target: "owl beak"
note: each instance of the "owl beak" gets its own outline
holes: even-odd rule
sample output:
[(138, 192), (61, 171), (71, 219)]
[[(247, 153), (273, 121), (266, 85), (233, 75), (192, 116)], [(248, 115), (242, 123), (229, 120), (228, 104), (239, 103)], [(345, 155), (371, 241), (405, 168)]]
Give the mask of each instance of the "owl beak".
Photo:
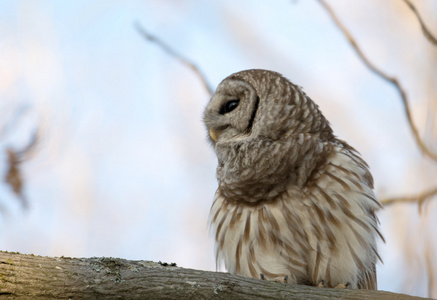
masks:
[(216, 142), (218, 138), (218, 132), (216, 131), (212, 128), (209, 129), (209, 134), (212, 140), (214, 140), (214, 142)]

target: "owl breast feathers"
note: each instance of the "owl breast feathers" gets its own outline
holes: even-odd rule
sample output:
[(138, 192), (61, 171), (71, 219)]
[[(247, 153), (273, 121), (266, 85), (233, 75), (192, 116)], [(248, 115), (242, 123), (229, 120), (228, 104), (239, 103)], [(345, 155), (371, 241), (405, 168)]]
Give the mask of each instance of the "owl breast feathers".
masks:
[(335, 137), (329, 124), (316, 105), (301, 89), (276, 72), (261, 70), (247, 70), (230, 75), (221, 82), (204, 112), (204, 122), (218, 159), (217, 173), (218, 187), (210, 213), (210, 226), (215, 238), (217, 264), (223, 262), (229, 272), (237, 275), (302, 284), (332, 287), (348, 283), (350, 288), (377, 289), (375, 264), (379, 258), (376, 243), (376, 237), (383, 238), (378, 229), (378, 220), (374, 212), (381, 207), (373, 192), (373, 179), (365, 162), (360, 158), (359, 153), (345, 142)]

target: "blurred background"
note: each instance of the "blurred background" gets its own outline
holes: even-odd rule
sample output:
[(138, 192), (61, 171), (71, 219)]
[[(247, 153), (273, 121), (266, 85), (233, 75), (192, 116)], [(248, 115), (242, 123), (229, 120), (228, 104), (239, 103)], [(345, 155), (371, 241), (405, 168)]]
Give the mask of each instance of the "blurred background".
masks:
[[(398, 91), (368, 70), (318, 1), (230, 1), (159, 0), (51, 1), (2, 0), (0, 4), (0, 184), (0, 249), (46, 256), (110, 256), (130, 259), (175, 262), (182, 267), (215, 271), (213, 239), (209, 235), (207, 225), (208, 212), (217, 186), (215, 177), (216, 157), (206, 139), (206, 133), (201, 121), (203, 109), (209, 100), (209, 94), (196, 74), (157, 45), (140, 35), (134, 24), (139, 24), (199, 67), (214, 89), (226, 75), (245, 69), (264, 68), (279, 72), (301, 87), (318, 104), (339, 137), (346, 140), (361, 153), (370, 166), (375, 179), (377, 195), (380, 199), (418, 194), (436, 187), (437, 163), (422, 154), (412, 137)], [(355, 0), (330, 0), (328, 2), (374, 64), (400, 81), (410, 100), (411, 112), (422, 138), (430, 149), (437, 152), (437, 49), (424, 36), (417, 18), (404, 1)], [(425, 202), (420, 215), (417, 204), (392, 204), (379, 213), (386, 244), (379, 245), (384, 263), (378, 265), (378, 289), (420, 296), (437, 296), (437, 198)], [(437, 36), (437, 1), (412, 1), (430, 30)]]

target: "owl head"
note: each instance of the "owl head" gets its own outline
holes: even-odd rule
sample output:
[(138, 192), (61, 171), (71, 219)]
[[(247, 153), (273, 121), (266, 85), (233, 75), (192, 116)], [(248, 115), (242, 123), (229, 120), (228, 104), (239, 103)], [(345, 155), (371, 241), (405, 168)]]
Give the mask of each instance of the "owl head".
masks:
[(255, 69), (234, 73), (220, 83), (205, 110), (204, 115), (204, 122), (207, 128), (210, 140), (216, 152), (219, 161), (217, 172), (221, 192), (225, 194), (227, 198), (241, 199), (245, 198), (256, 199), (266, 199), (273, 195), (271, 191), (279, 192), (284, 190), (287, 182), (303, 183), (310, 174), (316, 163), (315, 159), (310, 160), (305, 157), (310, 157), (316, 152), (321, 152), (323, 147), (323, 140), (334, 138), (331, 128), (313, 101), (303, 93), (301, 89), (279, 74), (271, 71)]
[(205, 110), (203, 118), (213, 145), (220, 141), (239, 140), (261, 136), (273, 140), (284, 138), (302, 133), (315, 134), (329, 137), (333, 134), (330, 126), (319, 110), (316, 104), (297, 86), (293, 84), (279, 73), (271, 71), (258, 69), (251, 69), (232, 74), (226, 78), (220, 83)]

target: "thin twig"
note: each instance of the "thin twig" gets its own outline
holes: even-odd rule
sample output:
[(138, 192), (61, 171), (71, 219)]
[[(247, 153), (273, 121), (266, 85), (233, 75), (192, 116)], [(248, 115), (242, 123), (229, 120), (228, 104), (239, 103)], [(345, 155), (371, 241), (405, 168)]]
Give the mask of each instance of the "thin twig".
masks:
[(437, 195), (437, 188), (433, 188), (433, 189), (423, 192), (417, 195), (412, 196), (398, 197), (382, 199), (380, 202), (385, 206), (387, 206), (396, 203), (418, 203), (419, 213), (421, 213), (422, 207), (422, 206), (425, 202), (425, 201), (434, 196)]
[(432, 247), (430, 242), (428, 239), (427, 244), (427, 248), (425, 254), (426, 265), (428, 278), (428, 297), (431, 297), (436, 296), (432, 294), (434, 289), (435, 279), (434, 281), (434, 276), (433, 263), (431, 258), (435, 256), (434, 255), (430, 249)]
[(27, 146), (26, 146), (21, 150), (15, 150), (11, 148), (7, 148), (8, 162), (8, 170), (5, 175), (4, 180), (12, 189), (14, 193), (20, 200), (24, 208), (27, 208), (28, 203), (25, 197), (24, 192), (24, 184), (22, 170), (22, 163), (26, 160), (30, 158), (34, 153), (39, 141), (39, 130), (37, 129), (31, 138)]
[(148, 32), (142, 27), (140, 23), (136, 22), (135, 26), (138, 32), (147, 40), (151, 42), (156, 44), (171, 56), (172, 56), (179, 60), (180, 62), (188, 67), (195, 72), (197, 76), (201, 79), (204, 87), (211, 96), (213, 94), (213, 90), (207, 80), (204, 74), (200, 70), (193, 62), (188, 59), (184, 57), (169, 46), (157, 37), (153, 35)]
[(4, 123), (5, 124), (0, 127), (0, 137), (3, 138), (13, 129), (19, 126), (19, 123), (23, 120), (23, 116), (27, 113), (28, 113), (30, 106), (25, 104), (18, 106), (12, 116), (8, 118), (3, 118)]
[(404, 0), (405, 4), (406, 3), (416, 16), (421, 26), (422, 30), (423, 33), (430, 43), (431, 43), (436, 46), (437, 46), (437, 39), (432, 34), (425, 24), (416, 8), (415, 7), (409, 0)]
[(340, 21), (330, 6), (323, 0), (318, 0), (321, 5), (325, 8), (337, 26), (342, 32), (345, 36), (352, 47), (363, 62), (372, 72), (392, 84), (393, 84), (400, 94), (403, 103), (404, 109), (409, 125), (417, 144), (422, 151), (428, 156), (437, 162), (437, 154), (431, 151), (420, 137), (417, 128), (414, 123), (412, 117), (409, 106), (409, 102), (406, 94), (396, 78), (389, 76), (374, 65), (369, 60), (358, 45), (356, 41), (351, 34), (346, 28)]

